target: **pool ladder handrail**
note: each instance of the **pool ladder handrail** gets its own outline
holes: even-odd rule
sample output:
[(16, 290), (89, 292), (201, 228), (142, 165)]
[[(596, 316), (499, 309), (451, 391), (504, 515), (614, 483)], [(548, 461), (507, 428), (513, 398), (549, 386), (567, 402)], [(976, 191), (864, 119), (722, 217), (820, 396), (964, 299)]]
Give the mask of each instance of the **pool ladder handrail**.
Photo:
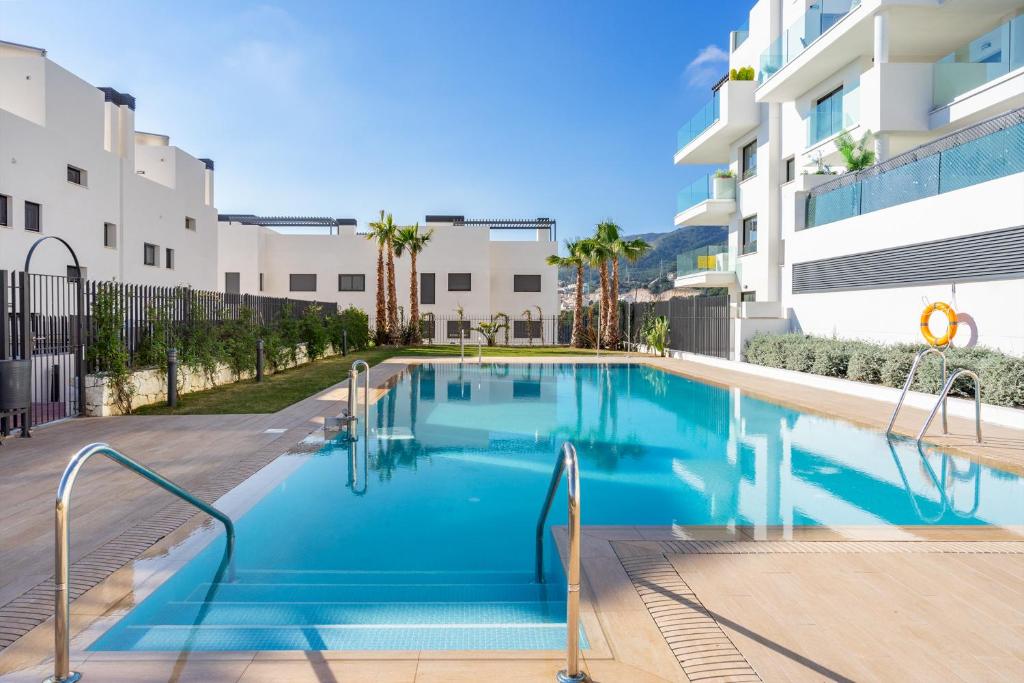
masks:
[(348, 413), (347, 420), (349, 428), (349, 438), (353, 441), (358, 440), (358, 419), (357, 415), (358, 399), (358, 381), (360, 373), (359, 368), (365, 368), (363, 407), (363, 416), (364, 432), (369, 432), (368, 415), (370, 384), (370, 367), (365, 360), (358, 359), (350, 365), (348, 393)]
[(579, 669), (579, 620), (580, 562), (580, 485), (578, 457), (575, 447), (566, 441), (560, 448), (543, 505), (536, 527), (535, 578), (538, 583), (543, 583), (543, 539), (544, 525), (563, 475), (566, 477), (567, 488), (568, 518), (567, 617), (567, 636), (566, 669), (557, 672), (557, 682), (562, 683), (577, 683), (587, 680), (587, 676)]
[[(947, 382), (947, 362), (944, 350), (934, 347), (929, 347), (916, 354), (899, 399), (886, 428), (886, 435), (891, 434), (896, 420), (911, 386), (919, 365), (926, 355), (934, 353), (940, 357), (942, 364), (943, 383)], [(948, 435), (948, 425), (947, 406), (944, 394), (941, 404), (942, 404), (942, 415), (943, 433)]]
[(978, 444), (982, 443), (982, 437), (980, 401), (981, 389), (980, 380), (977, 374), (970, 370), (960, 369), (949, 376), (941, 390), (937, 401), (919, 432), (916, 438), (917, 444), (921, 443), (940, 406), (944, 405), (946, 397), (956, 380), (962, 376), (967, 376), (973, 379), (974, 385), (976, 440)]
[(45, 679), (44, 683), (73, 683), (81, 679), (81, 673), (70, 671), (70, 598), (68, 590), (69, 585), (70, 529), (70, 502), (73, 486), (80, 470), (93, 455), (102, 455), (215, 518), (224, 525), (227, 536), (226, 556), (230, 557), (233, 553), (235, 542), (235, 530), (233, 522), (228, 516), (151, 469), (122, 454), (105, 443), (94, 443), (84, 447), (72, 456), (61, 477), (57, 490), (55, 509), (55, 562), (54, 673), (52, 677)]

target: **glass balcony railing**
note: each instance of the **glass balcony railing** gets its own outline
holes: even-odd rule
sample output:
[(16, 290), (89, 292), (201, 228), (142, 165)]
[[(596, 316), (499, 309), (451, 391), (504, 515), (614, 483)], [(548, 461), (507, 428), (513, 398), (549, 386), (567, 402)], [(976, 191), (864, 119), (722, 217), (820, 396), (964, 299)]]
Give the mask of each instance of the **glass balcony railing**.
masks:
[(682, 277), (702, 272), (728, 272), (730, 268), (729, 264), (728, 243), (722, 243), (708, 245), (680, 253), (677, 257), (676, 277)]
[(784, 66), (794, 59), (825, 32), (860, 4), (861, 0), (819, 0), (810, 6), (801, 18), (787, 29), (762, 53), (760, 61), (759, 82), (763, 83)]
[(719, 90), (714, 90), (712, 99), (707, 103), (685, 124), (679, 130), (677, 136), (677, 150), (682, 149), (691, 142), (701, 133), (708, 128), (720, 118), (720, 99)]
[(732, 43), (732, 51), (737, 50), (749, 37), (749, 23), (745, 23), (739, 27), (734, 31), (734, 35)]
[(933, 66), (933, 102), (935, 109), (947, 105), (960, 95), (1024, 66), (1024, 15), (1021, 15), (963, 46), (940, 60)]
[(712, 177), (708, 175), (697, 179), (694, 183), (682, 189), (677, 196), (677, 213), (680, 213), (702, 202), (709, 200), (712, 195)]
[(984, 123), (930, 144), (936, 150), (929, 154), (926, 146), (887, 161), (885, 170), (870, 169), (847, 181), (842, 177), (834, 182), (840, 186), (830, 189), (831, 184), (820, 187), (821, 192), (812, 192), (807, 201), (806, 227), (814, 227), (948, 192), (1018, 173), (1024, 173), (1024, 111), (1017, 110), (995, 120)]
[(850, 110), (847, 103), (841, 97), (839, 101), (819, 103), (811, 112), (808, 118), (808, 147), (812, 146), (856, 125), (857, 119)]

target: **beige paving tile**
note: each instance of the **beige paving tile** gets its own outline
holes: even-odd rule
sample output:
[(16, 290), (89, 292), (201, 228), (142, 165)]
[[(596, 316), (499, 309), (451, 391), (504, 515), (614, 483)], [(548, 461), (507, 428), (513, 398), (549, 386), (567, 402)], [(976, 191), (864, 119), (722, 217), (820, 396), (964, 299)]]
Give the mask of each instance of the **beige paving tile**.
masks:
[(504, 661), (500, 662), (472, 660), (421, 660), (418, 664), (415, 681), (419, 683), (478, 683), (482, 681), (501, 681), (511, 683), (550, 683), (555, 680), (556, 673), (564, 667), (564, 662), (556, 660), (534, 661)]
[(334, 660), (321, 657), (319, 652), (308, 652), (303, 659), (285, 660), (257, 660), (248, 665), (240, 679), (240, 683), (411, 683), (416, 680), (417, 664), (416, 660), (406, 661), (363, 660)]

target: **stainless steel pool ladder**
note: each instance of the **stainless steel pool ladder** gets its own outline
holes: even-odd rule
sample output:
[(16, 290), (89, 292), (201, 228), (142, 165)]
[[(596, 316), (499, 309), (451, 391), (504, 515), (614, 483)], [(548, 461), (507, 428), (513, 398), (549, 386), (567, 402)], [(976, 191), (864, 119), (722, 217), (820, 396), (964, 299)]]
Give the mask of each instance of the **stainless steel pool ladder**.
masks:
[(543, 536), (545, 523), (563, 474), (566, 478), (568, 503), (568, 556), (567, 579), (567, 636), (566, 669), (557, 672), (558, 683), (577, 683), (587, 680), (587, 676), (579, 669), (579, 627), (580, 555), (580, 493), (578, 455), (573, 445), (567, 441), (560, 448), (542, 509), (537, 522), (536, 531), (535, 578), (538, 583), (543, 583)]
[[(904, 385), (898, 402), (892, 414), (886, 430), (887, 435), (892, 432), (896, 419), (914, 379), (918, 367), (920, 363), (926, 355), (934, 353), (940, 357), (942, 364), (942, 369), (943, 383), (947, 382), (947, 364), (945, 355), (943, 351), (934, 347), (930, 347), (921, 351), (916, 354)], [(943, 434), (948, 434), (948, 426), (947, 407), (945, 397), (945, 393), (941, 395)]]
[(349, 431), (350, 440), (358, 440), (357, 417), (359, 368), (365, 368), (364, 381), (363, 416), (364, 431), (369, 430), (368, 417), (369, 396), (370, 388), (370, 367), (365, 360), (360, 359), (353, 362), (350, 369), (348, 395)]
[(934, 418), (940, 406), (945, 404), (946, 397), (956, 380), (962, 376), (967, 376), (973, 379), (974, 385), (976, 436), (977, 443), (982, 443), (982, 432), (980, 418), (980, 398), (981, 390), (979, 376), (975, 373), (966, 369), (960, 369), (949, 376), (939, 394), (939, 398), (919, 432), (916, 439), (919, 445)]
[(70, 536), (70, 502), (72, 489), (79, 471), (93, 455), (102, 455), (153, 483), (218, 520), (224, 525), (227, 536), (226, 556), (230, 557), (233, 553), (235, 538), (234, 525), (228, 516), (152, 470), (126, 456), (104, 443), (95, 443), (84, 447), (71, 458), (61, 477), (57, 490), (55, 510), (55, 561), (54, 674), (43, 683), (72, 683), (81, 679), (81, 673), (70, 671), (70, 613), (69, 576)]

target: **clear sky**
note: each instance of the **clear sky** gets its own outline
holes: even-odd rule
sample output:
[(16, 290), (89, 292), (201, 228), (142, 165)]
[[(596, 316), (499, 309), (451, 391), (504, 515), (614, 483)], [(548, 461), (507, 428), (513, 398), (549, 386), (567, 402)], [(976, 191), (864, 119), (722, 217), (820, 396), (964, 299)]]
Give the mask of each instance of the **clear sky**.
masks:
[(0, 0), (0, 38), (47, 48), (52, 59), (97, 86), (110, 86), (137, 96), (137, 128), (171, 135), (172, 144), (216, 162), (216, 203), (220, 212), (353, 216), (362, 226), (384, 207), (403, 223), (422, 221), (426, 213), (451, 213), (480, 218), (552, 216), (558, 220), (560, 238), (583, 234), (599, 221), (611, 217), (629, 233), (670, 231), (677, 192), (701, 171), (673, 167), (676, 129), (710, 98), (710, 85), (725, 73), (728, 32), (744, 22), (752, 0), (592, 0), (453, 0), (249, 3), (226, 0), (157, 2), (150, 0), (98, 1)]

